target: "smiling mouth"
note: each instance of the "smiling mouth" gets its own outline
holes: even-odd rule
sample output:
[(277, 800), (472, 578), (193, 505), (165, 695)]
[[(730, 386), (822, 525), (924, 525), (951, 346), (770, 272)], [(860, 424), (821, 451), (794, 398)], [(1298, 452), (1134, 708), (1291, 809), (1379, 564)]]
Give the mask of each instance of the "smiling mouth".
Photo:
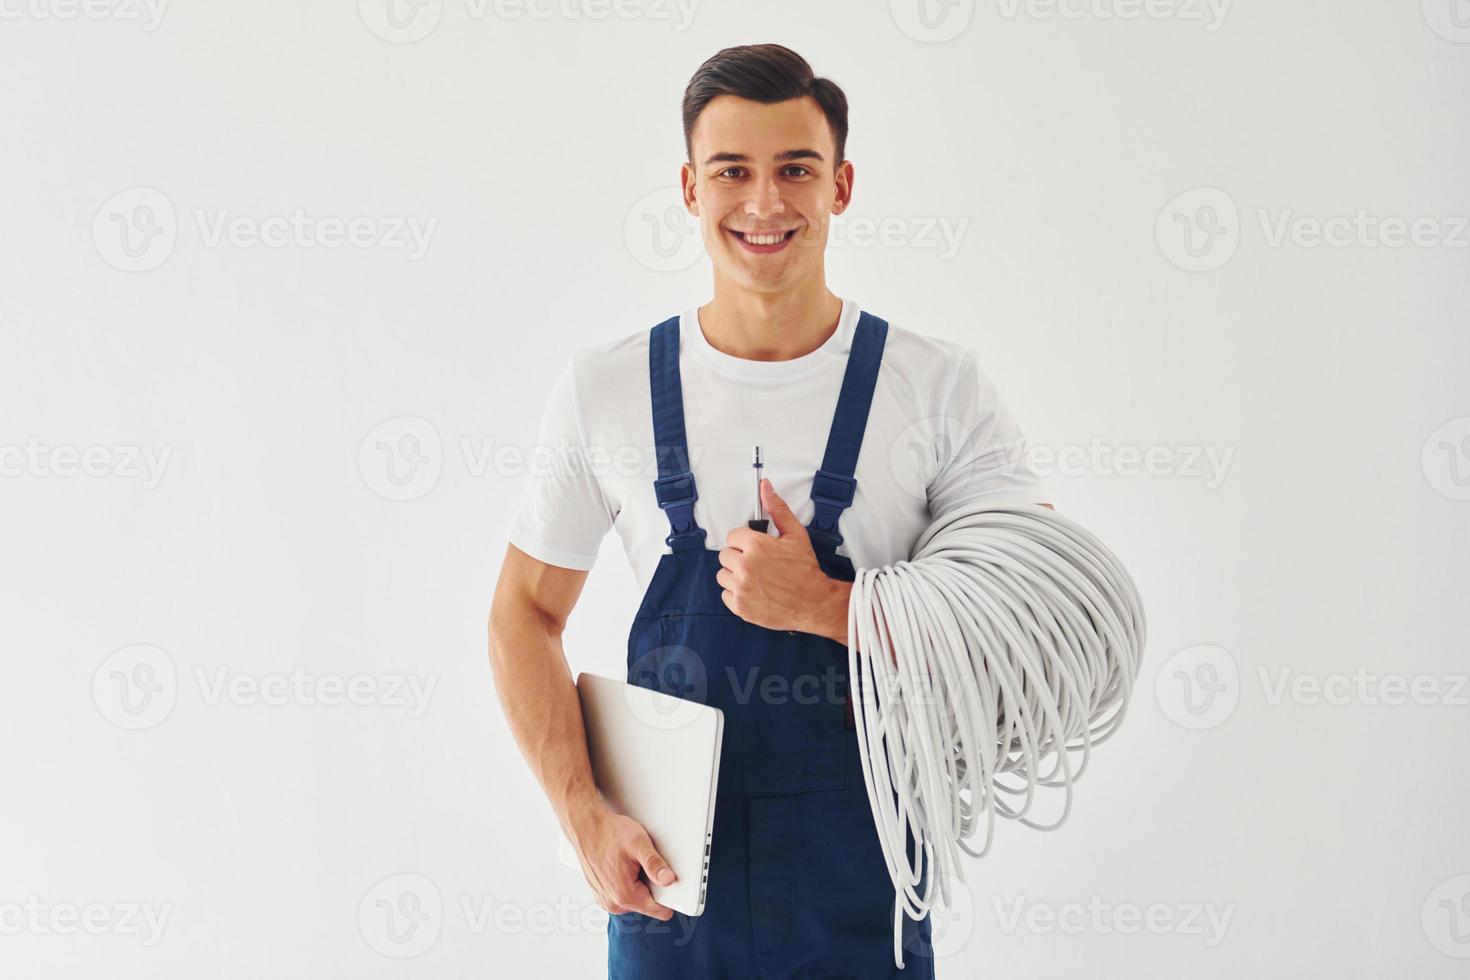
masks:
[(759, 252), (769, 252), (778, 250), (786, 245), (796, 233), (797, 229), (792, 229), (782, 232), (754, 234), (727, 229), (747, 250)]

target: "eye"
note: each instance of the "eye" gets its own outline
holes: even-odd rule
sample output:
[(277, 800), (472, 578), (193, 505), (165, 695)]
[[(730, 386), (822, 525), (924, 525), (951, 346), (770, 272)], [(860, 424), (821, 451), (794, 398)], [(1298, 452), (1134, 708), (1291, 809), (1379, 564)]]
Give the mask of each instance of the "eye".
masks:
[(792, 165), (786, 169), (789, 171), (798, 171), (800, 172), (793, 175), (795, 176), (805, 176), (811, 172), (804, 166), (800, 165)]
[(742, 171), (744, 169), (740, 167), (730, 167), (718, 172), (715, 176), (722, 177), (734, 173)]

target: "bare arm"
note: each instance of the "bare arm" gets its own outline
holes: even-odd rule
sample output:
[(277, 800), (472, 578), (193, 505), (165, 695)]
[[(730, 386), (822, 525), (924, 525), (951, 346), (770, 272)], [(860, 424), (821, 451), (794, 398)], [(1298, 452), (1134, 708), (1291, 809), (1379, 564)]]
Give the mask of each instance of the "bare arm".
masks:
[(513, 546), (508, 546), (493, 599), (489, 622), (490, 660), (500, 703), (519, 747), (567, 833), (602, 805), (591, 773), (580, 706), (562, 644), (563, 630), (588, 576), (586, 571), (557, 567), (532, 558)]
[(562, 634), (589, 573), (543, 563), (509, 544), (492, 602), (488, 626), (490, 660), (498, 697), (517, 744), (547, 796), (603, 908), (612, 913), (638, 911), (664, 920), (673, 912), (655, 901), (638, 876), (641, 871), (665, 884), (673, 880), (672, 872), (638, 822), (610, 811), (597, 789), (591, 771), (580, 704), (562, 644)]

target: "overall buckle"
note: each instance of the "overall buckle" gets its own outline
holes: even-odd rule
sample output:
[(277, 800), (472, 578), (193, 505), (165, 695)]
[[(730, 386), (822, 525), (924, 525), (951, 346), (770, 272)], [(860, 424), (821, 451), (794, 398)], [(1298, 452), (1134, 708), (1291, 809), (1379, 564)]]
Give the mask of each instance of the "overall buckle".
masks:
[(655, 479), (654, 485), (658, 506), (665, 511), (683, 505), (692, 505), (697, 498), (697, 489), (695, 485), (692, 472), (685, 472)]

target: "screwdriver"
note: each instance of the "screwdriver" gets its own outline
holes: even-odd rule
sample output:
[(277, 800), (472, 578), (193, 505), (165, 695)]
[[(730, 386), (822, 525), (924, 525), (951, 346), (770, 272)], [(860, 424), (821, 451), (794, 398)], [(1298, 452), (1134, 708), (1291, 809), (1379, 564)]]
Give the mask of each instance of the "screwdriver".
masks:
[(760, 487), (762, 476), (763, 461), (761, 448), (758, 444), (753, 450), (753, 466), (755, 473), (756, 507), (757, 519), (748, 520), (747, 525), (752, 529), (763, 532), (768, 532), (768, 520), (765, 515), (760, 492)]

